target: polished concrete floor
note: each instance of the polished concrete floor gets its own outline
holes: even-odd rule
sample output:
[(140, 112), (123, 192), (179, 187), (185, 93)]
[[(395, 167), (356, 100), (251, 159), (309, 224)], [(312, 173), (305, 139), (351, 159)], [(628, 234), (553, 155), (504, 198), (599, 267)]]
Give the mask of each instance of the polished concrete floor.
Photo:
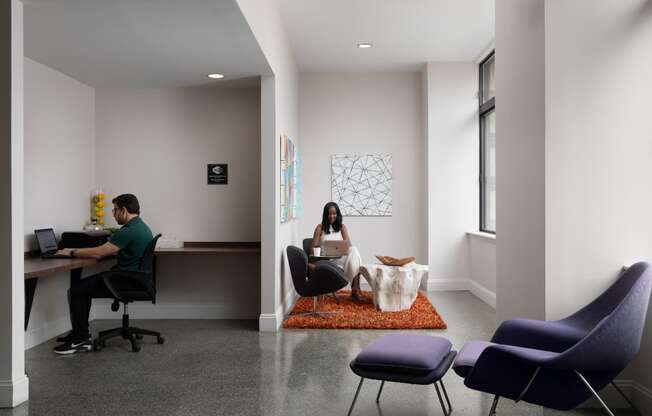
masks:
[[(18, 408), (0, 410), (0, 416), (188, 415), (346, 415), (359, 379), (351, 373), (348, 363), (362, 347), (386, 331), (356, 330), (287, 330), (277, 333), (258, 333), (256, 322), (244, 321), (184, 320), (134, 321), (142, 327), (163, 332), (168, 341), (162, 346), (152, 341), (144, 343), (140, 353), (132, 353), (121, 339), (110, 341), (102, 352), (61, 357), (52, 353), (53, 340), (33, 348), (26, 352), (26, 366), (30, 381), (30, 401)], [(447, 336), (458, 349), (468, 339), (489, 339), (495, 328), (495, 311), (468, 292), (441, 292), (428, 294), (450, 329), (419, 332)], [(357, 416), (442, 415), (432, 386), (386, 384), (379, 407), (374, 403), (379, 382), (369, 380), (364, 384), (353, 414)], [(454, 406), (454, 415), (487, 415), (493, 397), (464, 388), (461, 378), (451, 372), (443, 379)], [(602, 415), (602, 411), (592, 410), (558, 413), (521, 403), (517, 404), (504, 400), (498, 406), (498, 415)], [(116, 326), (119, 321), (95, 321), (92, 326), (94, 331)], [(618, 415), (633, 414), (620, 411)]]

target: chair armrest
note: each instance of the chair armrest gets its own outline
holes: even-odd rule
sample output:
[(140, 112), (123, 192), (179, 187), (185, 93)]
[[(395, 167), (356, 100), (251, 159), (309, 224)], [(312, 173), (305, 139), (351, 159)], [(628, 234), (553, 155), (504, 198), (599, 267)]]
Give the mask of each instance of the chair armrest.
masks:
[(555, 360), (560, 354), (554, 352), (504, 345), (489, 345), (480, 355), (465, 380), (465, 385), (469, 388), (517, 400), (527, 387), (538, 368), (545, 369), (554, 369)]
[(557, 352), (562, 352), (573, 346), (586, 335), (584, 331), (559, 321), (542, 321), (526, 319), (513, 319), (502, 322), (494, 334), (491, 340), (494, 344), (508, 345), (527, 348)]

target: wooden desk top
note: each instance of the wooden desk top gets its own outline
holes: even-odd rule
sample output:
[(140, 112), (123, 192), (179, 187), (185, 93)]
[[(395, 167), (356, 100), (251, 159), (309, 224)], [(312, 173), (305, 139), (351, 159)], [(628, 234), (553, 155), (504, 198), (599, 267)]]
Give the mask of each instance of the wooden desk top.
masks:
[(97, 264), (98, 261), (94, 259), (82, 259), (78, 258), (70, 259), (61, 258), (53, 259), (43, 259), (39, 257), (31, 257), (25, 258), (24, 265), (24, 278), (28, 279), (50, 275), (78, 268), (91, 266)]
[(205, 255), (236, 254), (261, 254), (260, 242), (185, 242), (184, 247), (180, 248), (158, 248), (155, 252), (157, 256), (176, 255)]
[[(261, 254), (260, 242), (186, 242), (184, 247), (180, 248), (160, 248), (155, 250), (156, 256), (181, 255), (218, 255), (241, 254)], [(67, 258), (49, 259), (43, 259), (37, 256), (30, 256), (26, 255), (24, 265), (24, 275), (25, 279), (29, 279), (46, 276), (82, 267), (87, 267), (92, 266), (98, 263), (96, 259), (77, 258), (65, 259)], [(101, 261), (109, 260), (114, 257), (100, 260)]]

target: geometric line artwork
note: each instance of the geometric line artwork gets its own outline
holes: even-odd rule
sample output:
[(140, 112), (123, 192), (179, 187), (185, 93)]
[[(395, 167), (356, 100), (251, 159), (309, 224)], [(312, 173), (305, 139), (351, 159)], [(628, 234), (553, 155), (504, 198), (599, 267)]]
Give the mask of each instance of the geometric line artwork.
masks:
[(338, 204), (343, 216), (392, 216), (392, 156), (387, 154), (348, 155), (336, 154), (331, 156), (331, 199)]
[(281, 164), (280, 173), (280, 219), (282, 223), (298, 218), (300, 209), (300, 199), (299, 166), (300, 163), (297, 149), (293, 141), (285, 135), (282, 135), (280, 142), (280, 166)]

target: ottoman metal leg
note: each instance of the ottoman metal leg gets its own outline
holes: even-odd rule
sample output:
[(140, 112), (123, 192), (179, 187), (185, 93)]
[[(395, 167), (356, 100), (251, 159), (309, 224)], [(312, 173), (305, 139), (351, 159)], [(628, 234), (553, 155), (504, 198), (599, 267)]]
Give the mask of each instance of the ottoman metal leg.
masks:
[(382, 391), (385, 382), (384, 379), (381, 383), (377, 396), (376, 401), (376, 403), (379, 403), (379, 401)]
[(448, 410), (447, 410), (443, 400), (436, 380), (434, 384), (442, 410), (445, 416), (449, 416), (452, 412), (452, 407), (448, 396), (444, 385), (442, 380), (438, 380), (441, 385), (448, 408)]
[(351, 414), (357, 399), (364, 380), (364, 378), (361, 378), (360, 382), (356, 390), (352, 403), (348, 412), (347, 416), (350, 416)]

